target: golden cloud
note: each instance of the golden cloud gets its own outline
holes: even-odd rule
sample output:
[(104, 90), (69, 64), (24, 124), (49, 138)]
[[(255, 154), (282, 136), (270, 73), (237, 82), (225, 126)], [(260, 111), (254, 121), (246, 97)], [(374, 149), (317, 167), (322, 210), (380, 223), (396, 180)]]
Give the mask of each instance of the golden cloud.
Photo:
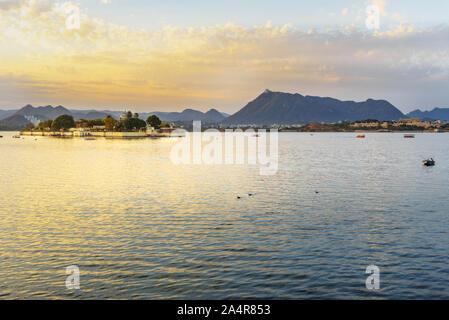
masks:
[[(15, 6), (9, 5), (0, 6), (0, 57), (4, 63), (0, 64), (0, 76), (28, 80), (19, 82), (24, 99), (46, 103), (63, 103), (89, 105), (125, 105), (131, 103), (140, 108), (156, 106), (175, 108), (195, 104), (207, 105), (212, 101), (216, 104), (241, 106), (241, 101), (246, 101), (265, 88), (298, 88), (311, 91), (315, 88), (375, 79), (378, 72), (388, 73), (392, 61), (409, 57), (408, 50), (413, 44), (404, 41), (402, 49), (390, 53), (387, 47), (392, 38), (396, 38), (398, 34), (416, 34), (411, 26), (400, 26), (396, 30), (368, 35), (355, 26), (350, 26), (344, 31), (314, 32), (302, 32), (289, 25), (275, 26), (270, 23), (250, 28), (229, 24), (218, 26), (198, 28), (182, 28), (170, 26), (156, 31), (134, 29), (90, 17), (79, 8), (79, 28), (67, 28), (67, 21), (76, 4), (71, 2), (61, 3), (49, 0), (44, 1), (28, 0)], [(415, 55), (425, 56), (427, 51), (414, 50)], [(440, 63), (437, 59), (428, 62), (434, 67)], [(441, 50), (441, 58), (445, 52), (447, 45)], [(438, 32), (447, 33), (447, 28)]]

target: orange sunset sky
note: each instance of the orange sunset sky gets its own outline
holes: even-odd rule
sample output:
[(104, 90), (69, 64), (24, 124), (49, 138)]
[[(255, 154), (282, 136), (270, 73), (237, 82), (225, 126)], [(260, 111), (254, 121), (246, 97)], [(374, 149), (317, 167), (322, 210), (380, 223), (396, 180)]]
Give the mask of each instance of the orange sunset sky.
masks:
[[(0, 109), (19, 108), (28, 103), (35, 105), (63, 105), (71, 108), (122, 109), (129, 107), (136, 111), (178, 111), (188, 107), (206, 111), (213, 107), (228, 113), (235, 112), (266, 89), (355, 100), (371, 98), (387, 99), (405, 112), (416, 108), (449, 107), (447, 92), (449, 84), (449, 26), (440, 12), (449, 12), (448, 1), (435, 1), (433, 5), (407, 5), (408, 1), (322, 1), (315, 5), (305, 1), (260, 1), (233, 1), (215, 6), (202, 1), (191, 1), (189, 6), (168, 1), (165, 5), (151, 1), (96, 0), (76, 2), (44, 0), (0, 0)], [(381, 25), (376, 31), (366, 28), (366, 7), (373, 4), (379, 6)], [(79, 28), (69, 28), (67, 24), (76, 7), (79, 12)]]

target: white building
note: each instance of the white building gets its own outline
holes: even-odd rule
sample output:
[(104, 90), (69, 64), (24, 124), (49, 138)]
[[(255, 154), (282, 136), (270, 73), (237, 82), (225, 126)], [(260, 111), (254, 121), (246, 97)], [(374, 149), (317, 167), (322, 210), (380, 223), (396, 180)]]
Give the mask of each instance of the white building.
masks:
[(128, 116), (127, 112), (125, 112), (120, 115), (120, 120), (122, 120), (122, 121), (127, 119), (128, 117)]

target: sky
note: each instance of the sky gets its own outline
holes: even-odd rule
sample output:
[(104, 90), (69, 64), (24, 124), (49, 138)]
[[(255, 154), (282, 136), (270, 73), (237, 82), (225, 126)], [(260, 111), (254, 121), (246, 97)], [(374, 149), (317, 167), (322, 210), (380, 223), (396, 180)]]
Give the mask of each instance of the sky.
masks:
[(447, 91), (449, 85), (449, 0), (417, 1), (393, 0), (319, 0), (311, 1), (275, 0), (180, 1), (126, 0), (0, 0), (0, 109), (15, 109), (27, 105), (63, 105), (70, 108), (146, 111), (180, 111), (188, 107), (204, 111), (214, 108), (227, 113), (236, 112), (267, 89), (306, 95), (328, 96), (344, 100), (386, 99), (404, 112), (420, 108), (424, 110), (449, 106)]

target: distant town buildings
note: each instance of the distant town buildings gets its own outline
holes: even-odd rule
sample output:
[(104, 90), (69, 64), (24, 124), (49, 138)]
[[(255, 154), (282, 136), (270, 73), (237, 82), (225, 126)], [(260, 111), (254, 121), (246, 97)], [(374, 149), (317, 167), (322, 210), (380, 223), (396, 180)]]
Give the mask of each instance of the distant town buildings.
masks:
[(433, 125), (432, 124), (431, 122), (423, 122), (421, 119), (417, 118), (411, 118), (407, 119), (400, 119), (396, 126), (409, 126), (423, 128), (429, 128)]
[(350, 124), (350, 128), (355, 129), (389, 129), (412, 128), (417, 128), (425, 130), (428, 129), (439, 129), (445, 122), (438, 120), (432, 122), (428, 121), (424, 121), (418, 118), (409, 118), (407, 119), (399, 119), (399, 121), (387, 121), (381, 122), (376, 120), (372, 120), (358, 121)]
[(382, 123), (376, 120), (369, 120), (365, 121), (359, 121), (351, 124), (350, 127), (357, 129), (365, 128), (367, 129), (372, 128), (370, 129), (375, 129), (381, 127), (386, 127), (388, 126), (387, 123)]

